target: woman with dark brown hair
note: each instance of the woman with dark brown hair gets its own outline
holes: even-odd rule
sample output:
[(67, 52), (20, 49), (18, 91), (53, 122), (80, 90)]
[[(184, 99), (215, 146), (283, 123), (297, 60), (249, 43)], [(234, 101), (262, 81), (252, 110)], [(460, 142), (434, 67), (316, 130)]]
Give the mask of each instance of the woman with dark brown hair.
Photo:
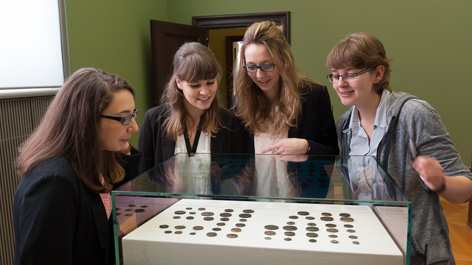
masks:
[(110, 219), (111, 209), (110, 189), (136, 176), (140, 155), (128, 145), (132, 134), (138, 131), (133, 90), (126, 81), (117, 76), (92, 68), (82, 68), (68, 78), (50, 105), (41, 122), (34, 132), (20, 147), (17, 162), (17, 172), (22, 179), (16, 192), (13, 207), (15, 235), (15, 253), (14, 264), (114, 264), (114, 247), (112, 223)]

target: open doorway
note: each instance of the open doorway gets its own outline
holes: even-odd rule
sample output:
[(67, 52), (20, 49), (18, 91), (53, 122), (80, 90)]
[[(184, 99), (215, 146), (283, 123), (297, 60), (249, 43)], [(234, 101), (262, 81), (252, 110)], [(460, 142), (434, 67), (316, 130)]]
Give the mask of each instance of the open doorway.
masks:
[[(236, 38), (241, 38), (248, 26), (255, 22), (266, 21), (273, 21), (280, 25), (284, 26), (284, 35), (290, 44), (290, 12), (285, 12), (258, 13), (248, 14), (225, 15), (207, 16), (199, 16), (193, 17), (193, 26), (165, 22), (161, 21), (151, 20), (151, 39), (153, 63), (154, 70), (153, 74), (154, 78), (154, 89), (155, 93), (154, 104), (159, 104), (160, 99), (165, 85), (169, 77), (174, 53), (185, 41), (196, 41), (209, 46), (210, 30), (225, 30), (236, 29), (238, 33), (231, 33), (225, 36), (225, 42), (217, 44), (210, 45), (213, 51), (218, 50), (220, 45), (226, 52), (226, 37), (230, 37), (228, 41), (232, 42)], [(224, 85), (224, 91), (220, 91), (222, 100), (221, 105), (225, 107), (231, 107), (232, 97), (231, 76), (225, 75), (232, 71), (232, 62), (227, 62), (225, 53), (224, 58), (219, 61), (223, 68), (227, 68), (224, 77), (226, 81)]]

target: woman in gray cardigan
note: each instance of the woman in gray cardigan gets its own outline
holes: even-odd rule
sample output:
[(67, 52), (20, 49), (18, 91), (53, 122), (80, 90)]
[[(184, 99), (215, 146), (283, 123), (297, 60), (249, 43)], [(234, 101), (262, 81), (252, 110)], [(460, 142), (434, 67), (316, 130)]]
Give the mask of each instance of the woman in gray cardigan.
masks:
[(455, 264), (451, 248), (447, 223), (440, 203), (439, 196), (455, 203), (464, 203), (472, 197), (472, 176), (469, 170), (462, 162), (438, 113), (428, 103), (409, 94), (392, 92), (389, 84), (390, 66), (383, 44), (371, 34), (358, 32), (346, 37), (335, 46), (327, 57), (327, 66), (332, 72), (327, 77), (332, 84), (343, 105), (352, 106), (350, 110), (341, 116), (337, 124), (337, 131), (341, 146), (341, 155), (373, 155), (378, 161), (396, 181), (413, 204), (411, 255), (410, 264)]

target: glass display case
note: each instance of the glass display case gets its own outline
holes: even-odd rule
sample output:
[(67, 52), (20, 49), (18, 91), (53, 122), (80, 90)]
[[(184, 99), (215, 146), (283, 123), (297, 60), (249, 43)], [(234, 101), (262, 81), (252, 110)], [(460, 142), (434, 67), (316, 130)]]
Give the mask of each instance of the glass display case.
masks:
[(378, 264), (380, 259), (383, 264), (409, 264), (410, 241), (411, 203), (394, 181), (376, 162), (375, 158), (366, 156), (317, 156), (199, 154), (190, 157), (186, 154), (178, 154), (153, 168), (112, 192), (115, 245), (117, 264), (299, 264), (313, 264), (314, 259), (318, 264)]

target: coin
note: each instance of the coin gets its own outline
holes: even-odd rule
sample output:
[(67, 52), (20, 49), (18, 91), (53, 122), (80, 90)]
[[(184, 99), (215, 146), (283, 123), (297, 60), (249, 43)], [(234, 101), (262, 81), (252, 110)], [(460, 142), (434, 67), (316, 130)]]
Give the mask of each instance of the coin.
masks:
[(338, 230), (333, 228), (329, 228), (325, 231), (333, 233), (337, 233), (338, 231)]
[(229, 213), (221, 213), (220, 216), (223, 217), (230, 217), (233, 215)]
[(212, 212), (202, 212), (202, 214), (200, 215), (205, 216), (212, 216), (215, 214)]
[(332, 221), (335, 220), (331, 217), (321, 217), (320, 219), (323, 221)]
[(306, 236), (309, 237), (318, 237), (318, 234), (316, 233), (306, 233)]
[(342, 216), (341, 221), (346, 222), (352, 222), (355, 220), (353, 218), (347, 217), (343, 217)]
[(161, 225), (158, 227), (164, 229), (170, 227), (167, 225)]
[(254, 213), (254, 210), (248, 209), (243, 210), (244, 213)]
[(232, 228), (231, 231), (234, 232), (241, 232), (241, 229), (239, 228)]
[(275, 225), (266, 225), (264, 228), (268, 230), (277, 230), (279, 227)]
[(336, 224), (329, 223), (325, 225), (327, 226), (325, 227), (332, 227), (330, 228), (335, 227), (336, 227)]
[(284, 234), (287, 236), (295, 236), (295, 233), (293, 232), (285, 232)]
[(227, 234), (227, 237), (230, 238), (236, 238), (239, 236), (236, 234)]
[(205, 221), (211, 221), (215, 219), (212, 217), (207, 217), (209, 216), (205, 217), (204, 218)]
[(193, 229), (196, 230), (203, 230), (203, 226), (194, 226)]
[(265, 231), (264, 234), (267, 235), (274, 235), (277, 233), (273, 231)]
[(175, 226), (175, 229), (185, 229), (186, 227), (182, 225), (177, 225), (179, 226)]
[(320, 214), (323, 216), (332, 216), (332, 214), (327, 212), (324, 212)]
[(245, 213), (247, 214), (240, 214), (239, 217), (244, 218), (248, 218), (252, 217), (252, 215), (250, 214)]
[(317, 227), (307, 227), (306, 230), (309, 231), (319, 231), (319, 228)]
[(349, 217), (352, 216), (348, 213), (340, 213), (339, 215), (342, 217)]
[(184, 211), (178, 210), (180, 211), (176, 211), (173, 213), (180, 215), (187, 213)]
[(297, 229), (297, 227), (295, 226), (284, 226), (283, 229), (289, 231), (296, 231)]
[(304, 216), (309, 215), (309, 212), (305, 211), (299, 211), (298, 214)]
[(213, 232), (208, 232), (207, 235), (209, 237), (213, 237), (217, 236), (217, 233)]

